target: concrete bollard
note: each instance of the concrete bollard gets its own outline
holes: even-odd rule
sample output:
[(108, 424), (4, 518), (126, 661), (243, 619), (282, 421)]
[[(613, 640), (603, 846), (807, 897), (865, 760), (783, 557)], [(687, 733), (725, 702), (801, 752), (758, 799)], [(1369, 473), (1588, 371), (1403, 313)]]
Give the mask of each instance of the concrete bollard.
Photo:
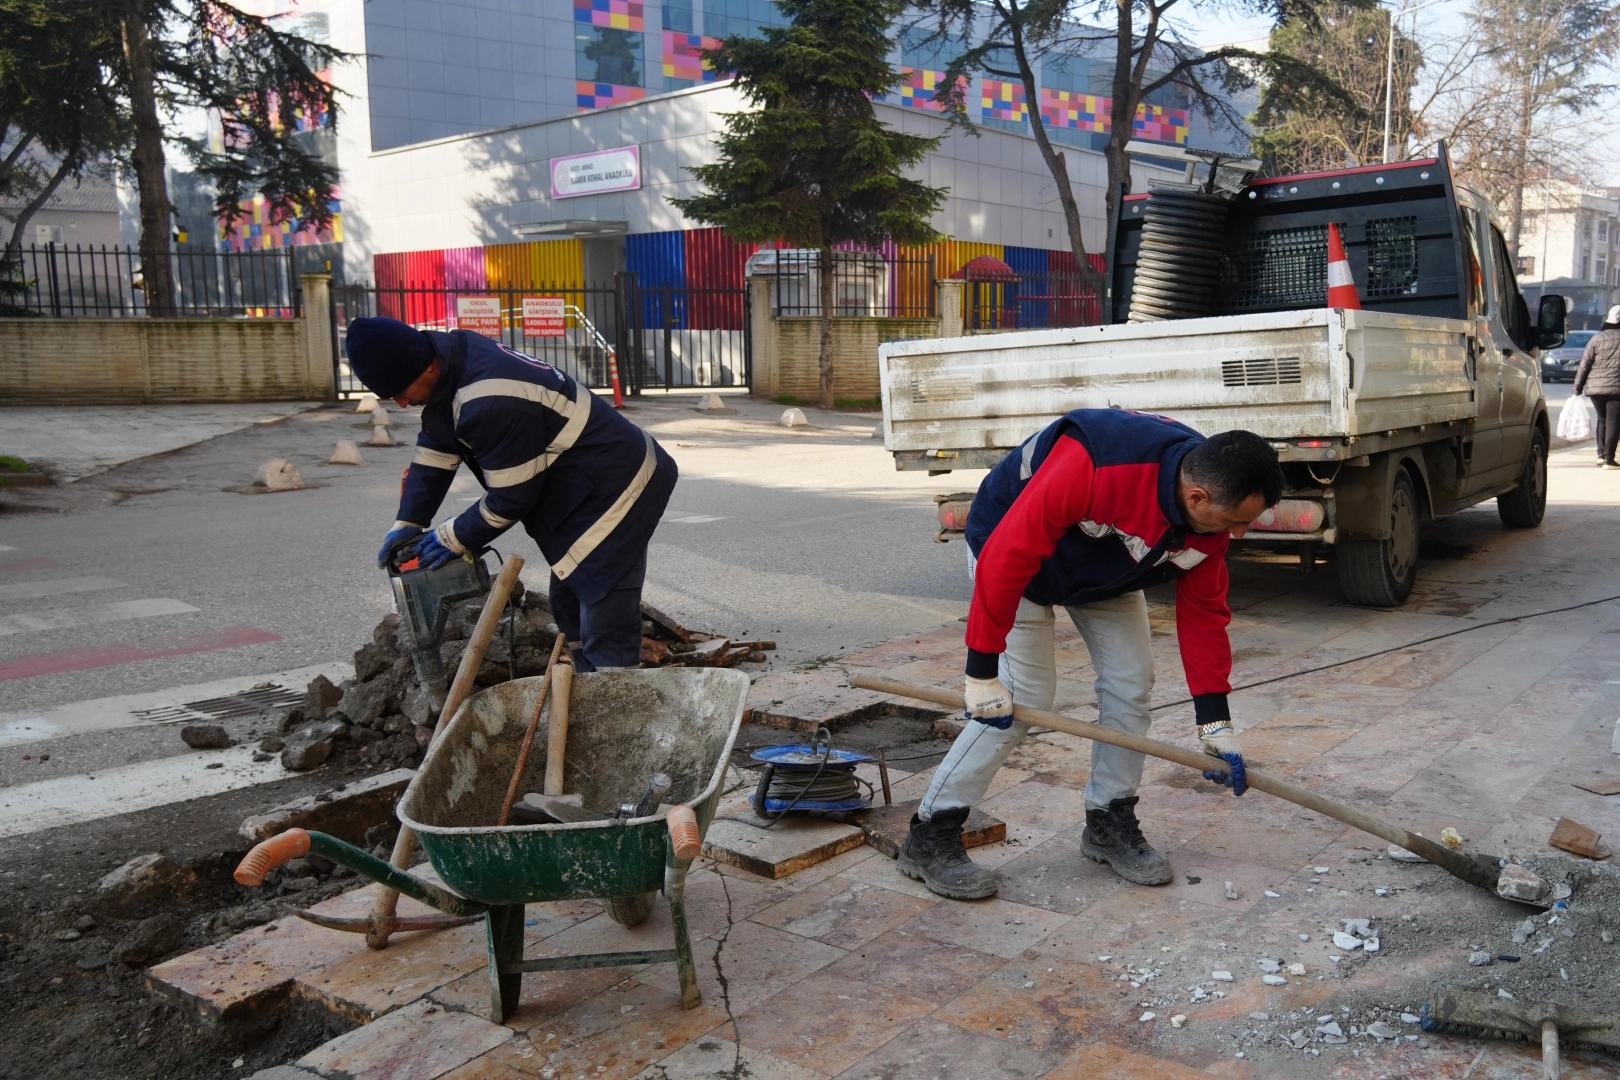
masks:
[(717, 394), (704, 394), (697, 399), (695, 406), (696, 410), (709, 411), (725, 411), (727, 407), (724, 398)]
[(272, 458), (261, 465), (255, 475), (255, 483), (273, 492), (278, 491), (298, 490), (305, 486), (299, 471), (293, 463), (283, 458)]
[(371, 411), (370, 422), (374, 428), (392, 426), (391, 416), (385, 406), (379, 401), (375, 408)]
[(356, 404), (355, 413), (366, 413), (372, 411), (379, 403), (378, 397), (370, 392), (361, 395)]
[(383, 426), (377, 426), (372, 429), (371, 437), (364, 445), (376, 447), (390, 447), (396, 445), (387, 427)]
[(810, 426), (805, 414), (800, 408), (790, 407), (782, 413), (779, 422), (782, 426), (790, 428), (805, 426)]
[(362, 460), (355, 442), (351, 440), (341, 440), (336, 443), (333, 451), (326, 464), (331, 465), (363, 465)]

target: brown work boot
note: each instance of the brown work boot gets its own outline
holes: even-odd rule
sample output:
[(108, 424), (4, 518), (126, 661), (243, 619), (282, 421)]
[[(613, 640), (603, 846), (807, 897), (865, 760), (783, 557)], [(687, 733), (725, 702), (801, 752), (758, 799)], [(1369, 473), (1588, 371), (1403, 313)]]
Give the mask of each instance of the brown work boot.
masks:
[(1174, 877), (1167, 857), (1152, 847), (1142, 834), (1135, 813), (1138, 796), (1113, 801), (1106, 810), (1086, 809), (1087, 823), (1082, 833), (1081, 844), (1083, 854), (1097, 862), (1107, 863), (1119, 876), (1134, 883), (1145, 885), (1160, 885), (1169, 883)]
[(901, 848), (898, 858), (898, 869), (909, 877), (923, 882), (932, 892), (952, 899), (969, 900), (993, 896), (999, 888), (999, 876), (992, 870), (977, 865), (967, 857), (962, 838), (964, 824), (970, 808), (962, 807), (938, 811), (926, 823), (913, 816), (909, 835)]

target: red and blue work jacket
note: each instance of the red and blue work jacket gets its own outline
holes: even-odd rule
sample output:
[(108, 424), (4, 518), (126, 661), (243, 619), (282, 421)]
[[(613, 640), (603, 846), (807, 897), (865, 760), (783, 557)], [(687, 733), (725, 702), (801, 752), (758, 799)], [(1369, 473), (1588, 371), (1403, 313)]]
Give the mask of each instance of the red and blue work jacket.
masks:
[(1176, 583), (1177, 636), (1198, 724), (1228, 718), (1231, 660), (1226, 556), (1230, 535), (1193, 533), (1176, 496), (1181, 458), (1204, 441), (1202, 435), (1169, 418), (1114, 409), (1073, 411), (1034, 436), (992, 470), (975, 495), (966, 526), (966, 539), (976, 558), (975, 583), (966, 634), (968, 676), (995, 677), (1021, 597), (1043, 605), (1079, 606), (1172, 581)]

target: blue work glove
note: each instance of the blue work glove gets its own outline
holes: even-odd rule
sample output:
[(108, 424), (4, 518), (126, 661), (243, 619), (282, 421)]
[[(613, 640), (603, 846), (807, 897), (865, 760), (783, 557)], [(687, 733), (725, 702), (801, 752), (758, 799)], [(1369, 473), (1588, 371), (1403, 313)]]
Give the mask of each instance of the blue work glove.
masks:
[(965, 714), (969, 719), (981, 722), (1002, 730), (1008, 729), (1013, 721), (1013, 704), (1010, 694), (998, 678), (982, 679), (966, 676), (964, 697)]
[(1206, 754), (1223, 760), (1228, 768), (1224, 770), (1209, 770), (1202, 773), (1206, 779), (1232, 788), (1235, 796), (1241, 796), (1247, 789), (1246, 767), (1242, 745), (1229, 720), (1199, 726), (1199, 736)]
[(422, 534), (424, 530), (420, 527), (413, 525), (401, 525), (388, 533), (378, 554), (378, 567), (382, 568), (386, 566), (391, 555), (399, 548)]
[(417, 545), (415, 551), (421, 568), (431, 570), (439, 568), (460, 557), (457, 553), (442, 542), (436, 532), (428, 532)]

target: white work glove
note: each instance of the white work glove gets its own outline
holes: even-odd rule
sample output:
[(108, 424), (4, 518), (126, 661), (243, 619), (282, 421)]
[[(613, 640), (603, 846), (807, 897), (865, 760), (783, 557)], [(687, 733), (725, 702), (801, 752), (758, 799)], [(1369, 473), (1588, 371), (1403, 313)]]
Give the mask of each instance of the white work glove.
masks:
[(1228, 768), (1224, 770), (1210, 770), (1203, 773), (1206, 779), (1232, 788), (1235, 796), (1240, 796), (1247, 790), (1246, 767), (1243, 746), (1230, 721), (1220, 721), (1199, 726), (1199, 738), (1206, 754), (1222, 760)]
[(1012, 724), (1012, 697), (999, 678), (980, 679), (969, 676), (965, 678), (965, 712), (968, 718), (1005, 730)]

